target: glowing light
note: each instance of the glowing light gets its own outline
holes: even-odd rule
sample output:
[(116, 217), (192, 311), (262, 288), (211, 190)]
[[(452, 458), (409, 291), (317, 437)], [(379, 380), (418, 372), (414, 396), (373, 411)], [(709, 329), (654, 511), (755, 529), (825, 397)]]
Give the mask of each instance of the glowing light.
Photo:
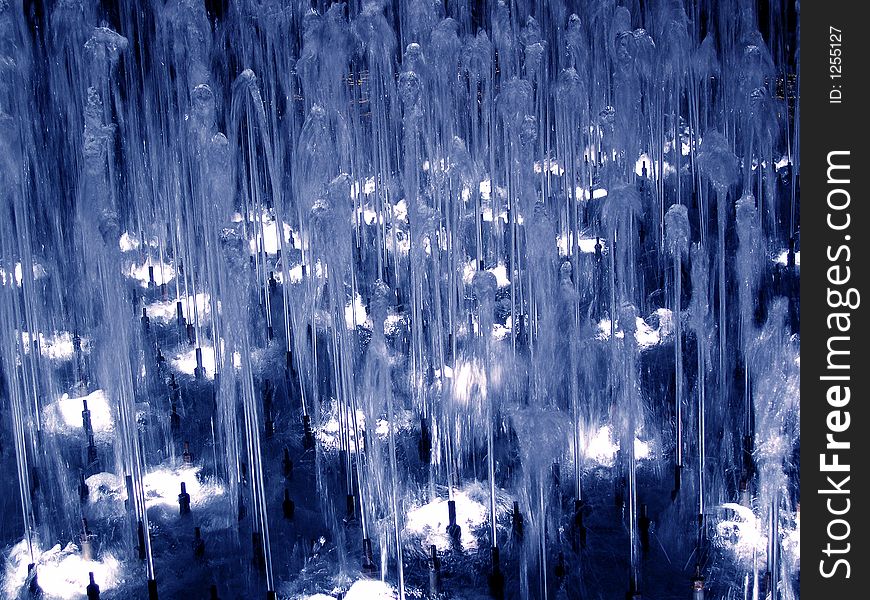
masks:
[(489, 272), (495, 275), (497, 282), (498, 287), (501, 288), (509, 286), (511, 283), (509, 278), (507, 274), (506, 267), (503, 263), (499, 263), (497, 266), (491, 269), (488, 269)]
[(596, 249), (596, 244), (600, 245), (602, 249), (602, 252), (604, 252), (605, 244), (605, 240), (598, 238), (582, 238), (578, 240), (578, 246), (581, 252), (586, 253), (595, 253)]
[[(777, 255), (774, 262), (781, 265), (786, 266), (788, 265), (788, 256), (789, 252), (787, 248)], [(800, 267), (800, 251), (795, 251), (795, 266)]]
[[(177, 300), (167, 300), (165, 301), (156, 301), (151, 303), (146, 306), (146, 313), (151, 320), (159, 323), (168, 324), (174, 321), (177, 317)], [(199, 293), (194, 296), (187, 296), (181, 299), (184, 308), (185, 314), (189, 313), (190, 306), (195, 304), (197, 316), (203, 321), (210, 316), (211, 309), (210, 302), (210, 296), (205, 293)]]
[(344, 596), (344, 600), (392, 600), (396, 598), (396, 593), (393, 587), (384, 581), (361, 579), (354, 583)]
[[(603, 253), (605, 246), (605, 240), (598, 238), (577, 238), (577, 247), (580, 252), (590, 254), (595, 253), (595, 249), (596, 243), (600, 243)], [(565, 257), (569, 255), (570, 246), (569, 235), (567, 234), (560, 234), (557, 239), (557, 246), (561, 256)]]
[(386, 317), (384, 324), (384, 331), (385, 335), (392, 335), (398, 332), (405, 322), (405, 318), (400, 314), (391, 314)]
[(371, 225), (376, 222), (380, 222), (379, 216), (377, 212), (370, 207), (367, 206), (361, 209), (363, 220), (367, 225)]
[(122, 252), (127, 252), (132, 251), (139, 248), (140, 244), (139, 240), (131, 236), (127, 230), (121, 236), (119, 240), (119, 246)]
[(649, 459), (651, 455), (651, 443), (635, 438), (634, 443), (635, 458), (640, 460), (641, 459)]
[(368, 315), (362, 299), (360, 295), (356, 294), (353, 304), (348, 303), (345, 308), (345, 317), (346, 325), (349, 330), (353, 330), (357, 326), (361, 326), (366, 324), (368, 320)]
[[(303, 271), (302, 264), (300, 263), (287, 270), (290, 283), (296, 284), (301, 282), (303, 278)], [(279, 283), (283, 283), (283, 274), (280, 272), (276, 272), (275, 275), (276, 279)]]
[(564, 174), (564, 169), (559, 165), (557, 161), (553, 160), (549, 160), (542, 162), (537, 160), (534, 164), (534, 172), (539, 174), (543, 172), (545, 168), (553, 175), (560, 176)]
[[(502, 288), (510, 286), (511, 282), (508, 276), (505, 264), (501, 263), (490, 269), (486, 269), (487, 272), (491, 273), (495, 276), (498, 287)], [(477, 270), (477, 264), (476, 260), (468, 260), (463, 266), (463, 281), (466, 285), (470, 285)]]
[(491, 200), (492, 188), (491, 180), (487, 179), (482, 181), (479, 186), (479, 192), (482, 199), (487, 200)]
[(467, 405), (473, 400), (485, 400), (487, 387), (486, 376), (482, 368), (478, 363), (469, 361), (458, 361), (453, 372), (453, 397), (459, 404)]
[(636, 175), (642, 176), (645, 167), (648, 175), (651, 171), (650, 166), (652, 164), (652, 160), (650, 158), (646, 153), (642, 153), (636, 161), (635, 170)]
[(111, 408), (103, 390), (97, 390), (86, 396), (70, 398), (68, 394), (64, 394), (55, 402), (43, 408), (43, 416), (46, 429), (52, 433), (79, 434), (83, 426), (83, 400), (87, 401), (88, 409), (90, 413), (91, 425), (97, 440), (106, 441), (111, 440), (114, 429), (114, 417)]
[(492, 334), (493, 338), (500, 341), (508, 338), (511, 333), (511, 328), (508, 326), (503, 326), (496, 322), (493, 326)]
[[(410, 510), (407, 514), (405, 520), (405, 530), (407, 534), (419, 539), (422, 547), (428, 551), (429, 545), (435, 545), (440, 552), (448, 551), (454, 542), (446, 530), (449, 521), (448, 498), (437, 498), (428, 503)], [(479, 527), (486, 524), (488, 519), (488, 508), (482, 503), (475, 500), (465, 491), (456, 491), (453, 496), (456, 506), (456, 516), (457, 524), (462, 528), (461, 543), (463, 550), (468, 551), (476, 549), (478, 545), (474, 530)]]
[[(15, 286), (20, 287), (22, 286), (23, 278), (23, 270), (21, 262), (16, 262), (11, 274), (0, 267), (0, 284), (6, 285), (8, 282), (10, 285), (14, 282)], [(34, 263), (32, 268), (34, 281), (40, 279), (46, 276), (47, 274), (44, 268), (39, 263)]]
[[(636, 162), (635, 168), (635, 172), (638, 176), (642, 176), (645, 163), (647, 171), (647, 176), (654, 176), (658, 179), (663, 174), (659, 172), (659, 163), (651, 160), (647, 154), (642, 153)], [(676, 172), (675, 168), (671, 164), (666, 161), (661, 161), (661, 170), (666, 177)], [(683, 145), (684, 155), (688, 154), (688, 146)], [(666, 145), (666, 153), (670, 151), (670, 145)]]
[(603, 466), (613, 466), (616, 454), (619, 448), (619, 444), (614, 440), (613, 435), (612, 427), (608, 425), (602, 427), (591, 437), (587, 441), (584, 452), (585, 458)]
[[(255, 225), (256, 235), (250, 242), (250, 250), (252, 254), (262, 249), (267, 254), (275, 255), (279, 249), (278, 223), (272, 219), (268, 212), (263, 214), (262, 232)], [(285, 248), (293, 239), (293, 233), (291, 227), (287, 224), (283, 222), (283, 227), (284, 237), (282, 241)]]
[[(575, 196), (577, 200), (588, 201), (590, 198), (589, 191), (578, 185), (575, 189)], [(599, 199), (603, 198), (607, 196), (607, 190), (603, 188), (597, 188), (592, 191), (591, 199)]]
[[(658, 321), (658, 325), (654, 329), (646, 320), (636, 316), (636, 326), (635, 339), (640, 350), (648, 349), (657, 345), (670, 336), (673, 330), (673, 315), (669, 309), (660, 308), (653, 313)], [(598, 333), (595, 339), (604, 340), (609, 339), (610, 335), (611, 323), (610, 319), (602, 319), (598, 325)], [(615, 337), (619, 339), (624, 338), (624, 333), (620, 328), (617, 320)]]
[[(68, 332), (58, 332), (51, 335), (46, 335), (40, 332), (35, 337), (39, 344), (40, 354), (42, 357), (57, 361), (62, 361), (71, 359), (75, 353), (75, 349), (73, 341), (73, 335)], [(29, 332), (25, 331), (21, 333), (23, 344), (23, 349), (25, 354), (29, 354), (31, 349), (33, 339)], [(88, 353), (90, 342), (89, 338), (80, 338), (82, 353)]]
[[(196, 350), (195, 349), (178, 354), (170, 362), (172, 368), (181, 373), (194, 376), (197, 369)], [(201, 348), (202, 358), (202, 364), (205, 376), (210, 380), (214, 378), (215, 370), (215, 352), (214, 347), (204, 346)]]
[(406, 200), (402, 199), (394, 205), (392, 211), (394, 221), (395, 220), (403, 222), (408, 222), (408, 206)]
[[(620, 449), (620, 445), (614, 434), (612, 425), (605, 425), (586, 438), (583, 454), (586, 460), (598, 466), (610, 467), (614, 466), (617, 453)], [(634, 441), (635, 458), (639, 460), (646, 460), (651, 458), (652, 452), (652, 442), (643, 441), (636, 437)]]
[[(130, 252), (139, 249), (141, 245), (140, 239), (131, 235), (129, 231), (125, 231), (119, 238), (119, 247), (122, 252)], [(152, 248), (156, 248), (160, 245), (155, 237), (144, 242), (146, 246)]]
[[(412, 428), (412, 424), (414, 416), (411, 411), (401, 410), (394, 413), (394, 424), (393, 428), (396, 433), (403, 431), (410, 431)], [(378, 419), (376, 423), (375, 433), (381, 440), (386, 440), (389, 434), (389, 422), (385, 419)]]
[[(103, 592), (113, 590), (123, 582), (121, 562), (113, 555), (105, 552), (99, 560), (84, 560), (75, 544), (69, 543), (63, 548), (58, 544), (44, 552), (39, 549), (38, 544), (34, 544), (34, 556), (39, 584), (43, 592), (43, 597), (48, 599), (69, 600), (81, 598), (89, 582), (89, 572), (94, 573), (94, 577)], [(11, 549), (7, 562), (3, 582), (4, 597), (17, 598), (27, 582), (27, 567), (31, 560), (26, 541), (22, 540)]]
[[(317, 430), (317, 436), (325, 450), (333, 450), (338, 449), (341, 443), (341, 437), (342, 433), (339, 421), (338, 420), (337, 407), (336, 405), (326, 422)], [(356, 431), (364, 432), (366, 420), (365, 415), (362, 411), (356, 410), (356, 427), (349, 423), (347, 434), (349, 437), (350, 451), (356, 451)], [(360, 449), (364, 449), (365, 445), (364, 435), (360, 442)]]
[(195, 510), (199, 508), (204, 508), (225, 494), (224, 486), (212, 479), (200, 480), (199, 473), (201, 467), (186, 465), (175, 468), (158, 468), (146, 474), (143, 479), (145, 490), (145, 502), (147, 508), (163, 508), (169, 510), (173, 513), (177, 513), (178, 507), (178, 498), (181, 482), (185, 483), (187, 492), (191, 497), (191, 508)]
[[(335, 408), (325, 423), (317, 430), (317, 437), (321, 442), (323, 449), (332, 450), (339, 448), (342, 433)], [(357, 430), (361, 436), (360, 443), (360, 449), (365, 449), (365, 438), (363, 434), (366, 430), (366, 415), (360, 410), (356, 410), (356, 429), (351, 423), (347, 433), (352, 452), (356, 450)], [(394, 428), (396, 432), (411, 431), (414, 414), (409, 411), (400, 411), (395, 414)], [(389, 434), (389, 422), (385, 419), (376, 419), (374, 433), (380, 440), (385, 440)]]
[(724, 519), (716, 524), (716, 537), (714, 541), (717, 545), (731, 551), (739, 563), (746, 568), (752, 568), (754, 561), (760, 561), (758, 569), (764, 569), (766, 550), (768, 540), (761, 521), (750, 508), (734, 503), (725, 503), (722, 508), (734, 511), (734, 519)]
[(175, 270), (173, 266), (167, 263), (161, 262), (154, 263), (149, 261), (140, 265), (134, 264), (130, 266), (128, 273), (130, 277), (137, 281), (142, 288), (148, 288), (151, 282), (151, 273), (150, 268), (153, 268), (153, 273), (154, 285), (160, 286), (173, 280), (175, 276)]

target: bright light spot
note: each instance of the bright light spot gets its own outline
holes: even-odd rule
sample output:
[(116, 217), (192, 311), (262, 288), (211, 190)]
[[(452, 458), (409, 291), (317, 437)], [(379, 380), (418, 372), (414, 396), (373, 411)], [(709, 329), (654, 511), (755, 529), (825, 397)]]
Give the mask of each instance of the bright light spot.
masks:
[[(788, 255), (789, 251), (786, 249), (781, 252), (775, 259), (775, 262), (786, 267), (788, 263)], [(795, 251), (795, 265), (800, 268), (800, 251)]]
[[(601, 239), (599, 243), (597, 238), (577, 238), (577, 247), (580, 253), (594, 253), (596, 242), (601, 244), (602, 252), (604, 252), (605, 243), (603, 239)], [(568, 256), (570, 248), (569, 235), (567, 234), (560, 234), (557, 239), (557, 246), (561, 256)]]
[(652, 164), (652, 160), (650, 158), (646, 153), (642, 153), (636, 162), (635, 169), (636, 175), (641, 176), (643, 175), (644, 167), (645, 167), (647, 171), (648, 176), (651, 172), (650, 165)]
[(87, 401), (91, 424), (96, 439), (109, 440), (114, 429), (114, 418), (111, 408), (103, 390), (97, 390), (86, 396), (71, 398), (68, 394), (64, 394), (55, 402), (43, 408), (43, 416), (46, 429), (53, 433), (77, 434), (83, 429), (83, 418), (82, 413), (84, 408), (83, 401)]
[[(295, 284), (301, 282), (303, 278), (303, 268), (301, 262), (288, 270), (288, 275), (290, 282)], [(276, 279), (282, 279), (283, 277), (280, 273), (276, 273)], [(283, 284), (283, 279), (278, 282)]]
[(140, 245), (139, 240), (131, 236), (127, 230), (121, 236), (119, 240), (119, 246), (122, 252), (127, 252), (138, 249)]
[[(583, 454), (586, 459), (599, 466), (608, 467), (614, 466), (617, 453), (620, 448), (619, 442), (615, 437), (612, 425), (604, 425), (593, 434), (586, 438)], [(635, 437), (634, 442), (635, 458), (639, 460), (651, 459), (652, 444)]]
[[(61, 361), (70, 359), (74, 356), (75, 350), (73, 340), (73, 335), (68, 332), (60, 332), (47, 336), (41, 332), (35, 337), (38, 340), (41, 356), (53, 360)], [(25, 331), (21, 333), (23, 344), (23, 350), (25, 354), (29, 354), (32, 346), (32, 339), (29, 332)], [(82, 351), (86, 354), (89, 347), (89, 338), (80, 338)]]
[(402, 199), (393, 206), (392, 215), (393, 213), (393, 219), (402, 222), (408, 222), (408, 206), (406, 200)]
[[(449, 522), (448, 499), (444, 498), (438, 498), (426, 504), (415, 508), (406, 513), (405, 528), (406, 533), (420, 538), (421, 546), (428, 551), (429, 545), (435, 545), (439, 553), (449, 550), (453, 542), (446, 529)], [(477, 549), (477, 541), (473, 530), (488, 522), (488, 510), (485, 505), (473, 499), (464, 491), (455, 491), (453, 498), (456, 504), (456, 515), (457, 523), (461, 528), (461, 542), (463, 550), (468, 551)]]
[(365, 182), (363, 189), (363, 193), (367, 195), (372, 194), (375, 190), (375, 181), (374, 177), (368, 177)]
[(345, 317), (347, 328), (352, 330), (357, 326), (365, 325), (368, 318), (367, 312), (360, 295), (356, 294), (353, 304), (349, 303), (345, 306)]
[(364, 579), (360, 579), (354, 583), (344, 596), (344, 600), (393, 600), (397, 597), (395, 591), (391, 585), (383, 581)]
[[(453, 378), (454, 373), (453, 369), (449, 365), (445, 365), (443, 375), (444, 378)], [(441, 377), (442, 375), (441, 370), (436, 368), (435, 375)]]
[(145, 490), (145, 503), (147, 508), (163, 508), (178, 512), (178, 499), (181, 483), (185, 483), (186, 489), (191, 498), (191, 508), (195, 510), (206, 506), (225, 494), (225, 488), (210, 477), (201, 482), (199, 475), (200, 467), (196, 466), (185, 465), (174, 469), (164, 467), (158, 468), (146, 474), (143, 479)]
[[(146, 312), (150, 320), (164, 324), (168, 324), (175, 321), (177, 317), (177, 300), (154, 301), (146, 306)], [(196, 312), (201, 321), (211, 313), (210, 296), (205, 293), (199, 293), (194, 296), (186, 296), (186, 298), (181, 299), (185, 315), (189, 316), (191, 305), (195, 305)]]
[(460, 404), (467, 405), (473, 400), (485, 400), (487, 387), (486, 376), (482, 368), (478, 363), (470, 361), (458, 361), (453, 372), (453, 387), (452, 385), (454, 399)]
[[(139, 249), (141, 245), (140, 239), (131, 235), (129, 231), (125, 231), (119, 238), (119, 247), (122, 252), (130, 252)], [(158, 248), (158, 240), (153, 238), (145, 242), (145, 246), (152, 248)]]
[[(179, 372), (189, 375), (194, 376), (197, 367), (196, 354), (195, 348), (185, 353), (180, 353), (170, 361), (172, 367)], [(213, 347), (204, 346), (201, 348), (202, 356), (202, 364), (205, 374), (208, 379), (213, 379), (215, 372), (215, 352)]]
[(635, 437), (634, 444), (635, 459), (649, 459), (651, 454), (651, 446), (650, 442), (646, 442), (639, 439)]
[[(89, 581), (89, 573), (93, 571), (95, 581), (100, 587), (102, 592), (114, 590), (122, 581), (121, 573), (122, 569), (121, 563), (111, 554), (104, 552), (100, 560), (85, 561), (75, 544), (69, 543), (62, 550), (59, 543), (49, 550), (42, 552), (34, 543), (34, 561), (36, 565), (38, 581), (46, 599), (70, 600), (82, 598)], [(6, 566), (3, 586), (4, 596), (8, 598), (18, 598), (26, 583), (27, 567), (31, 560), (26, 541), (22, 540), (12, 548)]]
[[(394, 414), (394, 432), (406, 431), (410, 431), (412, 427), (412, 420), (414, 416), (411, 411), (399, 411)], [(378, 419), (376, 423), (375, 433), (380, 439), (385, 440), (388, 438), (390, 429), (388, 420), (384, 419)]]
[(405, 320), (403, 316), (399, 314), (391, 314), (386, 317), (384, 324), (384, 331), (385, 335), (391, 335), (397, 332), (400, 327), (404, 324)]
[(534, 164), (534, 173), (542, 173), (546, 167), (552, 175), (560, 176), (564, 174), (564, 169), (560, 167), (557, 161), (553, 160), (548, 160), (543, 163), (537, 160)]
[[(638, 176), (642, 176), (644, 163), (646, 164), (647, 173), (647, 177), (655, 175), (656, 178), (660, 178), (661, 174), (659, 171), (659, 164), (651, 160), (646, 153), (641, 154), (636, 163), (635, 172)], [(675, 168), (671, 164), (666, 161), (662, 161), (661, 165), (664, 176), (666, 177), (676, 172)], [(684, 155), (688, 155), (688, 146), (683, 145)], [(668, 150), (665, 151), (669, 151), (670, 146), (668, 146)]]
[(608, 425), (601, 427), (596, 433), (587, 440), (586, 446), (584, 452), (585, 457), (602, 466), (613, 466), (616, 454), (619, 448), (619, 444), (614, 440), (612, 427)]
[[(337, 404), (329, 418), (317, 431), (317, 436), (325, 450), (334, 450), (339, 448), (342, 442), (341, 438), (343, 434), (338, 418), (337, 409)], [(356, 427), (351, 423), (346, 434), (349, 436), (350, 452), (356, 452), (356, 431), (363, 432), (365, 431), (366, 422), (365, 415), (361, 410), (356, 410)], [(360, 447), (361, 451), (365, 446), (365, 439), (363, 435)]]
[(467, 187), (463, 187), (461, 191), (461, 198), (463, 202), (467, 202), (470, 200), (471, 196), (471, 190)]
[(153, 267), (153, 274), (154, 284), (158, 286), (165, 284), (174, 279), (175, 275), (175, 271), (172, 265), (161, 262), (156, 263), (147, 263), (140, 265), (131, 265), (128, 274), (132, 278), (138, 281), (141, 287), (146, 288), (150, 285), (151, 277), (149, 268)]
[(595, 253), (596, 249), (596, 244), (600, 245), (602, 249), (602, 252), (604, 252), (605, 244), (605, 240), (598, 238), (582, 238), (578, 240), (578, 246), (581, 252), (586, 253)]
[(491, 200), (492, 188), (491, 180), (488, 179), (481, 181), (479, 188), (479, 192), (483, 200)]
[(377, 212), (372, 209), (368, 207), (361, 208), (363, 220), (367, 225), (371, 225), (379, 221), (379, 216)]
[(715, 544), (731, 551), (737, 560), (743, 567), (751, 569), (755, 560), (759, 561), (758, 569), (764, 569), (768, 539), (761, 521), (750, 508), (734, 503), (726, 503), (721, 507), (735, 512), (734, 519), (724, 519), (716, 524), (716, 533)]
[(775, 169), (778, 170), (789, 165), (791, 161), (789, 157), (785, 155), (783, 155), (775, 164)]
[[(681, 138), (680, 144), (681, 154), (684, 156), (688, 156), (691, 150), (691, 147), (689, 143), (685, 142)], [(664, 154), (669, 154), (672, 150), (674, 145), (672, 140), (667, 140), (663, 146), (663, 150)], [(698, 141), (700, 144), (700, 139)]]
[(501, 288), (509, 286), (511, 284), (510, 280), (507, 275), (506, 267), (503, 263), (499, 263), (496, 267), (487, 270), (491, 273), (496, 277), (498, 287)]
[[(486, 269), (487, 272), (491, 273), (495, 276), (498, 287), (503, 288), (511, 285), (511, 281), (508, 277), (505, 264), (500, 262), (497, 266), (490, 269)], [(467, 285), (471, 285), (475, 274), (477, 271), (477, 261), (473, 259), (466, 262), (463, 266), (463, 282)]]
[[(272, 220), (268, 214), (263, 214), (262, 233), (258, 225), (253, 226), (256, 232), (255, 238), (249, 241), (251, 254), (258, 252), (261, 248), (267, 254), (276, 255), (279, 248), (278, 225), (276, 221)], [(283, 246), (287, 246), (293, 238), (293, 233), (291, 228), (288, 224), (284, 223), (283, 228), (284, 233)]]
[[(654, 314), (658, 316), (658, 327), (654, 329), (650, 324), (640, 317), (636, 317), (636, 329), (635, 336), (637, 344), (640, 350), (644, 350), (656, 346), (669, 336), (672, 332), (673, 328), (673, 315), (669, 309), (660, 308), (656, 310)], [(600, 321), (598, 327), (598, 333), (595, 339), (604, 340), (609, 339), (610, 335), (611, 323), (610, 319), (605, 318)], [(616, 327), (616, 338), (620, 339), (624, 338), (624, 333), (619, 327), (618, 321)]]
[(507, 326), (503, 326), (498, 323), (494, 323), (493, 328), (492, 335), (494, 339), (500, 341), (506, 339), (510, 336), (511, 328)]
[[(577, 200), (583, 200), (587, 201), (590, 199), (588, 190), (587, 190), (580, 186), (575, 187), (575, 196)], [(607, 190), (603, 188), (597, 188), (592, 191), (591, 199), (599, 199), (603, 198), (607, 196)]]
[[(5, 269), (0, 268), (0, 284), (6, 285), (14, 280), (15, 285), (18, 287), (22, 287), (23, 275), (23, 270), (21, 262), (17, 262), (13, 268), (13, 272), (10, 276)], [(39, 263), (34, 263), (32, 268), (34, 281), (40, 279), (46, 276), (47, 274), (44, 268)]]

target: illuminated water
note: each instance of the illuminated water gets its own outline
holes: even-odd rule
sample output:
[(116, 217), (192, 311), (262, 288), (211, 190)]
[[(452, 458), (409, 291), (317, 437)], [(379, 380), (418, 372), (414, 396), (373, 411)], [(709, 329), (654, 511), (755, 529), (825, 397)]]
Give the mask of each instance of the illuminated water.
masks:
[(83, 598), (92, 573), (102, 598), (342, 598), (717, 599), (798, 598), (799, 298), (797, 11), (789, 2), (663, 0), (307, 2), (292, 0), (9, 1), (0, 3), (0, 478), (0, 585), (4, 598)]

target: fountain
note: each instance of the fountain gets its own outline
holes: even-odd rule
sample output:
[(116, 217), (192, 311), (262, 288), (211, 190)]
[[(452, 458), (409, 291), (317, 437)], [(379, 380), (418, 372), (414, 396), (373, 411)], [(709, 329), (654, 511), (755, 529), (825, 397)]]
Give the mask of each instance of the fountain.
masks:
[(210, 598), (359, 599), (798, 598), (799, 333), (796, 319), (800, 241), (795, 179), (797, 14), (791, 3), (693, 0), (620, 1), (244, 0), (53, 1), (36, 2), (0, 1), (0, 444), (2, 595), (9, 598)]

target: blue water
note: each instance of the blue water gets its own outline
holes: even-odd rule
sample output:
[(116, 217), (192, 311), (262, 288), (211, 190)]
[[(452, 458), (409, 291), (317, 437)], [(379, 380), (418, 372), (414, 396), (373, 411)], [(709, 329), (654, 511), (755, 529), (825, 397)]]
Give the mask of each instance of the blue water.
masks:
[(0, 445), (2, 597), (86, 597), (117, 598), (278, 598), (783, 599), (799, 597), (799, 190), (798, 7), (784, 1), (450, 1), (44, 0), (0, 2)]

